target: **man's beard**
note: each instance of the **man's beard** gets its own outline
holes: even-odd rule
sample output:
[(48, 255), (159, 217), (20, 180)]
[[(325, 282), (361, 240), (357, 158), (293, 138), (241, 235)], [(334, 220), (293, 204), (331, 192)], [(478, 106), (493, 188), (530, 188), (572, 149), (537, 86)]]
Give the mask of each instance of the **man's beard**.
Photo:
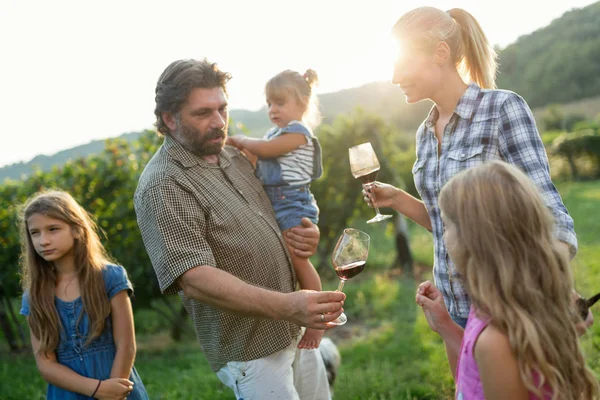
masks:
[[(199, 156), (216, 155), (220, 154), (225, 144), (227, 134), (225, 129), (213, 129), (202, 135), (199, 130), (192, 127), (188, 127), (181, 123), (177, 123), (177, 131), (176, 135), (182, 145), (188, 150)], [(216, 143), (208, 143), (208, 140), (221, 138), (222, 140)]]

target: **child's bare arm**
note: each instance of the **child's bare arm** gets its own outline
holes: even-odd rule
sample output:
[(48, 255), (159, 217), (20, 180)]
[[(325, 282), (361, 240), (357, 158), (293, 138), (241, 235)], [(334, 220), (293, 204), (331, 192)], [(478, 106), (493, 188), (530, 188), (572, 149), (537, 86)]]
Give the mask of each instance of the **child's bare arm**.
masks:
[(294, 249), (288, 242), (287, 244), (298, 281), (300, 284), (301, 289), (309, 290), (322, 291), (322, 286), (320, 276), (308, 258), (300, 257), (294, 253)]
[(448, 361), (451, 372), (455, 378), (456, 369), (458, 357), (464, 332), (463, 329), (452, 320), (447, 310), (441, 293), (433, 283), (429, 281), (425, 281), (418, 286), (416, 297), (416, 301), (421, 307), (432, 330), (438, 333), (442, 338), (444, 342)]
[(113, 333), (116, 349), (116, 353), (110, 374), (111, 378), (129, 378), (136, 354), (136, 346), (132, 307), (127, 291), (123, 290), (115, 295), (111, 300), (111, 314), (113, 326)]
[(241, 135), (237, 135), (231, 138), (231, 142), (235, 143), (236, 146), (246, 149), (260, 158), (274, 158), (287, 153), (307, 143), (307, 138), (304, 134), (298, 133), (286, 133), (269, 140), (252, 138)]

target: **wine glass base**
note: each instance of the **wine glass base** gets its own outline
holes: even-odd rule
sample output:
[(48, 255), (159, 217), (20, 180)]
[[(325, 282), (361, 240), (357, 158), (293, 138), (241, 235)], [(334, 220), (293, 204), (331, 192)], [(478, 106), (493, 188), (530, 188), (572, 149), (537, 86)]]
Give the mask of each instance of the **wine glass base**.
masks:
[(347, 322), (347, 318), (345, 314), (343, 312), (337, 319), (330, 322), (329, 323), (329, 324), (338, 325), (338, 326), (343, 325)]
[(381, 214), (377, 214), (375, 217), (367, 221), (368, 225), (369, 224), (382, 221), (388, 219), (392, 217), (392, 215)]

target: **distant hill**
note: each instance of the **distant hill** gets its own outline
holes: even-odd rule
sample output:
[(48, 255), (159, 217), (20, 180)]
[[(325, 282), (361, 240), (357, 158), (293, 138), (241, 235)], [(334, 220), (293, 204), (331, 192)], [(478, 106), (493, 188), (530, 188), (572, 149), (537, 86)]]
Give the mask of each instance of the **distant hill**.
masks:
[[(427, 114), (431, 107), (431, 102), (427, 101), (412, 105), (407, 104), (404, 96), (400, 89), (388, 82), (373, 82), (361, 86), (330, 93), (323, 94), (318, 97), (323, 118), (322, 124), (332, 123), (337, 116), (350, 114), (358, 106), (368, 113), (375, 113), (404, 131), (414, 131)], [(266, 108), (264, 107), (258, 111), (238, 110), (232, 110), (229, 115), (234, 122), (241, 122), (252, 136), (262, 136), (272, 125), (268, 118)]]
[[(498, 78), (498, 87), (515, 91), (523, 96), (531, 106), (539, 126), (545, 107), (550, 104), (563, 104), (565, 113), (576, 113), (592, 118), (600, 114), (600, 38), (600, 1), (586, 7), (569, 11), (549, 25), (530, 34), (522, 36), (514, 43), (500, 50), (500, 72)], [(356, 107), (360, 107), (367, 112), (377, 114), (401, 130), (412, 134), (431, 108), (431, 102), (427, 101), (412, 105), (406, 104), (404, 96), (398, 88), (388, 82), (374, 82), (357, 87), (319, 95), (324, 124), (331, 123), (337, 116), (350, 114)], [(38, 166), (43, 170), (48, 170), (54, 165), (60, 165), (69, 159), (99, 152), (103, 149), (104, 141), (98, 140), (84, 145), (65, 150), (49, 156), (40, 155), (28, 162), (17, 163), (0, 168), (0, 183), (6, 178), (19, 179), (32, 171), (33, 166)], [(233, 122), (231, 129), (238, 132), (236, 126), (239, 122), (251, 136), (260, 137), (271, 127), (265, 108), (257, 111), (241, 110), (231, 110), (230, 115)], [(127, 140), (135, 140), (141, 133), (132, 132), (119, 136)]]
[[(412, 105), (406, 104), (403, 94), (395, 87), (389, 83), (381, 82), (368, 84), (360, 87), (322, 95), (321, 101), (324, 117), (323, 123), (330, 123), (336, 116), (350, 113), (356, 106), (360, 106), (366, 111), (372, 112), (382, 116), (390, 123), (394, 124), (407, 133), (412, 134), (427, 114), (431, 107), (431, 103), (427, 101)], [(100, 152), (104, 147), (104, 140), (95, 140), (87, 144), (64, 150), (52, 155), (39, 155), (30, 161), (17, 163), (0, 168), (0, 183), (7, 178), (16, 180), (31, 172), (33, 167), (37, 166), (43, 170), (49, 170), (52, 166), (64, 164), (67, 160)], [(236, 130), (235, 125), (239, 122), (245, 125), (251, 136), (261, 136), (271, 126), (264, 109), (259, 111), (237, 110), (232, 110), (230, 114), (232, 121), (232, 129)], [(600, 96), (594, 98), (575, 101), (561, 106), (565, 113), (576, 113), (592, 118), (600, 113)], [(539, 107), (532, 109), (538, 125), (542, 127), (541, 120), (546, 107)], [(130, 141), (134, 141), (140, 136), (140, 132), (125, 133), (118, 137)]]
[[(323, 117), (323, 123), (331, 123), (337, 115), (348, 114), (356, 107), (361, 107), (366, 111), (376, 113), (392, 123), (407, 131), (414, 131), (432, 106), (428, 101), (413, 105), (406, 104), (402, 92), (396, 87), (387, 82), (376, 82), (357, 87), (319, 96)], [(25, 175), (31, 173), (34, 167), (38, 167), (45, 172), (55, 165), (63, 165), (67, 160), (100, 152), (104, 147), (104, 140), (95, 140), (87, 144), (64, 150), (52, 155), (40, 155), (28, 162), (22, 162), (13, 164), (0, 168), (0, 183), (8, 178), (15, 180), (20, 179)], [(230, 115), (232, 122), (231, 129), (236, 130), (236, 124), (241, 123), (245, 126), (251, 136), (262, 136), (271, 126), (265, 109), (256, 111), (240, 110), (231, 110)], [(125, 133), (118, 137), (130, 141), (134, 141), (140, 136), (140, 132)]]
[(586, 98), (600, 96), (600, 1), (584, 7), (567, 12), (547, 26), (522, 37), (501, 51), (499, 56), (500, 70), (498, 81), (498, 87), (516, 91), (526, 99), (532, 108), (544, 106), (550, 103), (566, 103)]
[[(31, 173), (34, 167), (37, 167), (44, 171), (49, 171), (54, 165), (62, 165), (68, 160), (101, 152), (104, 148), (105, 144), (105, 140), (95, 140), (86, 144), (63, 150), (51, 155), (39, 155), (27, 162), (20, 162), (11, 164), (0, 168), (0, 183), (9, 178), (15, 180), (21, 179), (23, 176)], [(119, 137), (129, 141), (135, 141), (141, 134), (141, 132), (133, 132), (120, 135)]]

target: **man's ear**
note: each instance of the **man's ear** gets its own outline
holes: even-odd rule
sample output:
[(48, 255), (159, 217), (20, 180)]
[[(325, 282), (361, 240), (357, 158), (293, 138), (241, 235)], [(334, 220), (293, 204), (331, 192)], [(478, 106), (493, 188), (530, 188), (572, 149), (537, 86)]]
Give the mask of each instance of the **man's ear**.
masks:
[(448, 45), (445, 41), (439, 41), (435, 48), (434, 55), (435, 62), (441, 65), (447, 62), (451, 55), (451, 53), (450, 49)]
[(169, 129), (172, 132), (176, 130), (176, 124), (177, 126), (175, 115), (170, 112), (162, 112), (161, 115), (162, 120)]

